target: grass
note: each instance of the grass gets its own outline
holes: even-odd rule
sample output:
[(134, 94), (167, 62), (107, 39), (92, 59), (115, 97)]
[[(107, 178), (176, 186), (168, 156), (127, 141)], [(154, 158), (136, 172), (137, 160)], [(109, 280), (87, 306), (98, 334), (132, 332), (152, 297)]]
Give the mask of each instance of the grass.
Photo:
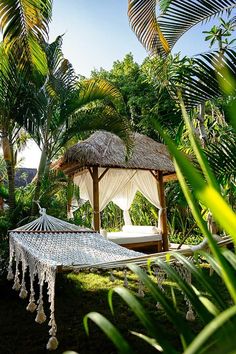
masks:
[[(83, 319), (84, 315), (91, 311), (97, 311), (104, 315), (109, 319), (119, 328), (121, 332), (136, 348), (136, 353), (156, 353), (144, 342), (132, 335), (129, 330), (146, 333), (133, 314), (118, 296), (114, 296), (115, 317), (112, 316), (107, 303), (107, 296), (108, 290), (112, 287), (123, 284), (123, 272), (115, 273), (115, 282), (111, 283), (108, 272), (104, 272), (97, 274), (82, 272), (78, 274), (59, 275), (57, 280), (56, 291), (56, 317), (58, 328), (58, 337), (60, 344), (54, 354), (60, 354), (67, 350), (73, 350), (81, 354), (93, 354), (98, 353), (111, 354), (116, 353), (116, 350), (101, 331), (91, 321), (90, 326), (90, 337), (86, 336), (83, 326)], [(38, 354), (48, 353), (45, 348), (48, 338), (48, 327), (45, 323), (41, 325), (34, 322), (35, 314), (28, 313), (25, 309), (28, 301), (19, 299), (18, 294), (11, 289), (12, 283), (1, 279), (0, 284), (0, 331), (1, 335), (0, 346), (0, 353), (7, 354)], [(165, 328), (167, 338), (178, 348), (180, 347), (179, 339), (174, 329), (167, 319), (162, 310), (157, 310), (152, 298), (146, 293), (144, 298), (139, 299), (144, 303), (146, 308), (152, 316), (154, 326), (156, 321)], [(183, 314), (186, 312), (186, 306), (179, 291), (176, 291), (178, 305)], [(138, 289), (136, 280), (134, 275), (129, 274), (128, 277), (131, 291), (137, 292)], [(223, 292), (223, 284), (215, 274), (213, 278), (219, 291)], [(195, 329), (196, 333), (201, 329), (201, 323), (198, 321), (188, 324)], [(49, 309), (46, 303), (45, 310)]]

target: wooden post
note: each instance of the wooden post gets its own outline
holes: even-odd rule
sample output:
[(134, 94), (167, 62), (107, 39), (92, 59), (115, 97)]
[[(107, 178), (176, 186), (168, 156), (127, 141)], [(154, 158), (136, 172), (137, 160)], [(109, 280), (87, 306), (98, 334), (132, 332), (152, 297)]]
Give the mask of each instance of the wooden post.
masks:
[(99, 232), (100, 230), (100, 222), (99, 203), (99, 184), (98, 171), (98, 167), (96, 166), (97, 167), (93, 167), (92, 177), (93, 179), (93, 203), (94, 221), (94, 230)]
[(163, 249), (164, 251), (168, 251), (169, 247), (168, 237), (167, 220), (166, 204), (165, 199), (164, 184), (163, 179), (163, 175), (162, 171), (158, 171), (158, 185), (159, 189), (160, 205), (162, 209), (161, 217), (162, 231)]

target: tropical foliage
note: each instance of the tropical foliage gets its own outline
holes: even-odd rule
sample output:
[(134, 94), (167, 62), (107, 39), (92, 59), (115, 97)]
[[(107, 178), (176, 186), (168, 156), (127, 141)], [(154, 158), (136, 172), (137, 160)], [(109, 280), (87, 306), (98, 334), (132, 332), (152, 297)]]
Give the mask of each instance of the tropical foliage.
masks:
[[(148, 343), (158, 352), (171, 353), (235, 353), (235, 344), (232, 338), (232, 331), (234, 326), (236, 310), (235, 304), (236, 298), (236, 290), (234, 281), (235, 267), (235, 254), (227, 250), (221, 251), (208, 228), (207, 224), (200, 211), (203, 205), (211, 211), (215, 219), (226, 233), (232, 236), (233, 245), (236, 241), (236, 216), (220, 193), (220, 187), (195, 134), (194, 126), (185, 108), (186, 90), (190, 104), (187, 108), (222, 94), (222, 87), (225, 95), (235, 97), (235, 77), (234, 68), (227, 59), (230, 55), (230, 62), (234, 56), (231, 51), (227, 51), (226, 60), (221, 47), (218, 54), (207, 54), (193, 63), (198, 66), (194, 76), (191, 71), (186, 81), (191, 83), (186, 85), (176, 85), (175, 94), (180, 106), (192, 149), (198, 164), (197, 169), (183, 153), (179, 151), (169, 136), (165, 133), (157, 122), (153, 121), (153, 125), (158, 131), (168, 146), (173, 157), (179, 181), (186, 199), (197, 224), (203, 235), (207, 238), (212, 255), (206, 254), (201, 254), (209, 263), (222, 279), (233, 302), (225, 304), (210, 284), (210, 279), (200, 270), (198, 260), (196, 266), (181, 256), (175, 255), (176, 260), (202, 282), (203, 289), (198, 289), (181, 278), (172, 265), (168, 256), (165, 262), (156, 260), (156, 264), (163, 269), (170, 279), (175, 282), (191, 303), (204, 325), (203, 330), (195, 337), (178, 312), (172, 284), (171, 286), (172, 302), (152, 280), (139, 268), (135, 266), (130, 267), (138, 276), (155, 300), (159, 301), (178, 332), (182, 343), (182, 350), (178, 350), (165, 340), (165, 335), (163, 331), (140, 303), (128, 290), (116, 287), (115, 292), (119, 294), (132, 310), (146, 329), (146, 333), (132, 333)], [(182, 2), (173, 0), (160, 2), (164, 13), (157, 20), (155, 14), (156, 1), (130, 1), (129, 13), (131, 24), (142, 43), (152, 52), (163, 53), (167, 54), (178, 38), (189, 28), (200, 21), (211, 17), (218, 13), (226, 11), (235, 6), (235, 1), (214, 2), (210, 1)], [(233, 132), (233, 141), (221, 139), (220, 146), (213, 152), (213, 146), (209, 146), (208, 157), (211, 165), (217, 173), (217, 177), (222, 185), (234, 181), (234, 166), (228, 167), (232, 157), (231, 152), (235, 147), (235, 138)], [(94, 321), (107, 335), (121, 353), (133, 353), (130, 343), (121, 334), (116, 327), (100, 314), (92, 312), (86, 316), (84, 320), (85, 328), (88, 334), (88, 319)], [(200, 75), (204, 75), (206, 71), (208, 75), (206, 82), (208, 86), (203, 88)], [(220, 166), (225, 165), (230, 171), (222, 178)], [(191, 105), (195, 97), (194, 93), (203, 95), (200, 100)], [(113, 313), (112, 292), (108, 298), (110, 307)], [(231, 109), (231, 119), (235, 120), (235, 110)], [(222, 155), (223, 160), (217, 170), (216, 165)], [(149, 264), (149, 275), (152, 275), (152, 265)], [(199, 114), (204, 116), (203, 107)], [(207, 91), (209, 96), (203, 97)], [(196, 77), (196, 82), (192, 82)]]
[[(179, 241), (194, 235), (194, 242), (199, 241), (198, 234), (207, 238), (212, 255), (203, 253), (193, 263), (181, 256), (175, 256), (174, 263), (183, 265), (193, 276), (193, 286), (187, 279), (182, 279), (167, 256), (167, 262), (155, 261), (148, 265), (148, 275), (135, 266), (130, 267), (154, 300), (159, 302), (179, 336), (182, 349), (172, 346), (165, 336), (163, 329), (127, 289), (117, 287), (114, 291), (122, 297), (141, 322), (146, 333), (132, 333), (148, 343), (154, 351), (169, 353), (235, 353), (235, 345), (232, 340), (235, 327), (236, 301), (235, 268), (235, 252), (219, 249), (206, 223), (206, 214), (209, 209), (225, 234), (231, 235), (235, 246), (236, 232), (236, 218), (230, 206), (234, 208), (236, 203), (235, 180), (235, 79), (235, 50), (231, 47), (234, 42), (230, 37), (235, 25), (235, 19), (220, 20), (220, 24), (205, 33), (210, 46), (219, 45), (216, 50), (190, 58), (170, 53), (177, 40), (191, 27), (218, 15), (229, 14), (236, 4), (233, 0), (216, 1), (210, 0), (183, 1), (175, 0), (161, 0), (157, 9), (157, 0), (129, 0), (128, 12), (131, 26), (149, 52), (158, 55), (146, 59), (142, 65), (136, 64), (130, 53), (121, 61), (116, 61), (110, 71), (93, 71), (89, 80), (76, 75), (71, 63), (63, 56), (61, 35), (53, 42), (48, 44), (48, 27), (51, 19), (52, 1), (30, 0), (1, 0), (0, 5), (0, 20), (3, 38), (0, 50), (0, 129), (3, 151), (4, 162), (0, 161), (0, 173), (3, 180), (8, 179), (8, 189), (0, 182), (0, 198), (8, 200), (10, 211), (0, 210), (1, 251), (0, 260), (5, 259), (7, 252), (7, 231), (20, 219), (23, 224), (36, 209), (31, 200), (40, 200), (43, 206), (47, 205), (51, 214), (66, 219), (74, 195), (78, 194), (72, 183), (61, 174), (57, 175), (49, 169), (52, 159), (57, 158), (68, 146), (96, 129), (103, 129), (116, 133), (130, 146), (130, 127), (167, 144), (174, 159), (179, 182), (167, 186), (169, 226), (172, 234)], [(15, 189), (15, 170), (20, 142), (25, 142), (30, 135), (43, 152), (35, 181), (28, 186)], [(98, 313), (90, 313), (85, 320), (85, 327), (88, 332), (88, 317), (97, 323), (113, 341), (121, 353), (132, 353), (131, 345), (108, 320)], [(133, 221), (140, 224), (154, 224), (157, 219), (157, 210), (152, 207), (138, 194), (130, 213)], [(175, 299), (175, 291), (180, 291), (191, 305), (204, 328), (197, 336), (188, 325)], [(229, 302), (224, 302), (211, 283), (211, 279), (201, 266), (202, 261), (215, 270), (227, 290)], [(111, 203), (103, 213), (103, 226), (115, 229), (122, 225), (121, 211)], [(91, 208), (85, 204), (75, 214), (75, 221), (86, 226), (90, 226)], [(164, 294), (154, 281), (154, 272), (157, 268), (165, 271), (169, 281), (164, 286), (168, 292)], [(109, 303), (113, 312), (112, 291), (109, 296)]]
[[(159, 287), (142, 271), (136, 265), (129, 268), (136, 273), (141, 281), (152, 295), (154, 300), (159, 302), (179, 334), (182, 344), (182, 351), (177, 350), (166, 339), (162, 328), (158, 326), (158, 321), (154, 321), (131, 292), (123, 288), (117, 288), (113, 290), (120, 295), (136, 315), (146, 330), (148, 334), (130, 332), (148, 343), (158, 352), (171, 353), (231, 353), (235, 351), (235, 344), (232, 340), (232, 333), (234, 326), (236, 311), (235, 303), (236, 299), (236, 288), (234, 283), (235, 263), (235, 254), (227, 250), (221, 251), (208, 228), (206, 222), (199, 211), (199, 203), (203, 204), (211, 210), (215, 219), (232, 238), (234, 245), (236, 241), (236, 216), (221, 196), (219, 187), (194, 134), (191, 123), (184, 106), (180, 95), (180, 103), (184, 120), (188, 130), (192, 147), (201, 169), (202, 175), (177, 148), (168, 136), (162, 132), (161, 127), (154, 123), (166, 142), (175, 159), (175, 165), (179, 180), (188, 204), (199, 227), (208, 241), (212, 256), (206, 253), (201, 253), (201, 257), (205, 258), (222, 279), (232, 300), (232, 304), (222, 302), (222, 298), (217, 294), (211, 284), (210, 278), (201, 271), (196, 257), (195, 259), (196, 265), (178, 254), (173, 254), (180, 267), (184, 267), (202, 283), (203, 289), (198, 289), (189, 283), (189, 279), (181, 278), (181, 272), (176, 271), (169, 258), (164, 262), (157, 259), (147, 267), (151, 276), (156, 265), (167, 274), (169, 280), (173, 281), (185, 295), (204, 324), (203, 330), (195, 337), (179, 312), (175, 300), (173, 285), (171, 285), (172, 301), (163, 293), (163, 289)], [(120, 353), (132, 353), (133, 349), (126, 339), (119, 332), (116, 327), (100, 314), (92, 312), (87, 315), (84, 320), (85, 328), (88, 333), (88, 319), (94, 321), (114, 343)], [(112, 291), (108, 297), (112, 313), (113, 312), (112, 297)], [(189, 192), (191, 185), (193, 193)]]
[(226, 0), (217, 2), (213, 0), (199, 0), (192, 2), (186, 0), (182, 1), (178, 0), (160, 0), (160, 15), (156, 16), (157, 0), (128, 0), (129, 6), (128, 13), (131, 26), (138, 38), (148, 51), (159, 54), (168, 54), (174, 45), (181, 36), (192, 27), (197, 24), (219, 15), (220, 14), (228, 12), (236, 6), (235, 0)]
[(8, 54), (12, 54), (17, 63), (19, 68), (24, 71), (34, 73), (37, 71), (42, 75), (47, 74), (47, 62), (45, 54), (41, 44), (43, 40), (48, 40), (48, 26), (51, 19), (52, 5), (52, 0), (34, 0), (30, 1), (26, 0), (20, 1), (14, 0), (10, 1), (6, 0), (1, 0), (0, 7), (1, 29), (3, 33), (3, 40), (4, 48)]

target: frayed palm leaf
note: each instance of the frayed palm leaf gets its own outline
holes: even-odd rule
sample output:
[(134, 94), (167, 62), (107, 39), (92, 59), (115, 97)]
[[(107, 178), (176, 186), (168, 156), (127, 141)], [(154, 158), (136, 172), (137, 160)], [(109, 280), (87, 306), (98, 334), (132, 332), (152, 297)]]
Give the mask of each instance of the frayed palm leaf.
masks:
[(21, 69), (26, 70), (30, 69), (31, 73), (37, 69), (44, 76), (47, 72), (47, 62), (45, 54), (40, 43), (43, 38), (47, 40), (48, 34), (48, 25), (51, 18), (52, 4), (52, 0), (9, 0), (2, 0), (0, 3), (0, 25), (3, 32), (3, 42), (7, 51), (12, 52)]
[(226, 185), (231, 183), (236, 184), (236, 137), (234, 133), (232, 133), (231, 136), (227, 135), (222, 137), (218, 143), (210, 144), (207, 146), (206, 153), (209, 163), (217, 178), (221, 184)]
[(129, 0), (128, 14), (132, 28), (136, 34), (138, 38), (148, 51), (152, 53), (157, 53), (165, 56), (171, 49), (180, 37), (193, 26), (203, 21), (208, 20), (225, 12), (229, 12), (232, 8), (236, 6), (236, 0), (230, 0), (219, 1), (211, 0), (199, 0), (195, 1), (181, 0), (161, 0), (159, 1), (162, 12), (158, 17), (156, 14), (158, 0)]

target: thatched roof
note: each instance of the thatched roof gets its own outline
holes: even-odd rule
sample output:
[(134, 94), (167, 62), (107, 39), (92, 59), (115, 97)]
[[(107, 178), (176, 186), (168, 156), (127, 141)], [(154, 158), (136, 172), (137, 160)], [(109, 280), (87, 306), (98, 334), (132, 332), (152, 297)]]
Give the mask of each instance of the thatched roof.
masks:
[(164, 172), (164, 174), (170, 174), (175, 172), (174, 167), (169, 154), (165, 145), (158, 143), (149, 137), (136, 133), (134, 135), (134, 145), (132, 149), (131, 157), (127, 160), (126, 155), (126, 149), (122, 140), (112, 133), (101, 131), (97, 131), (85, 140), (80, 142), (68, 149), (62, 158), (57, 163), (54, 168), (63, 170), (65, 173), (70, 174), (75, 173), (79, 170), (93, 166), (132, 169), (159, 170)]

